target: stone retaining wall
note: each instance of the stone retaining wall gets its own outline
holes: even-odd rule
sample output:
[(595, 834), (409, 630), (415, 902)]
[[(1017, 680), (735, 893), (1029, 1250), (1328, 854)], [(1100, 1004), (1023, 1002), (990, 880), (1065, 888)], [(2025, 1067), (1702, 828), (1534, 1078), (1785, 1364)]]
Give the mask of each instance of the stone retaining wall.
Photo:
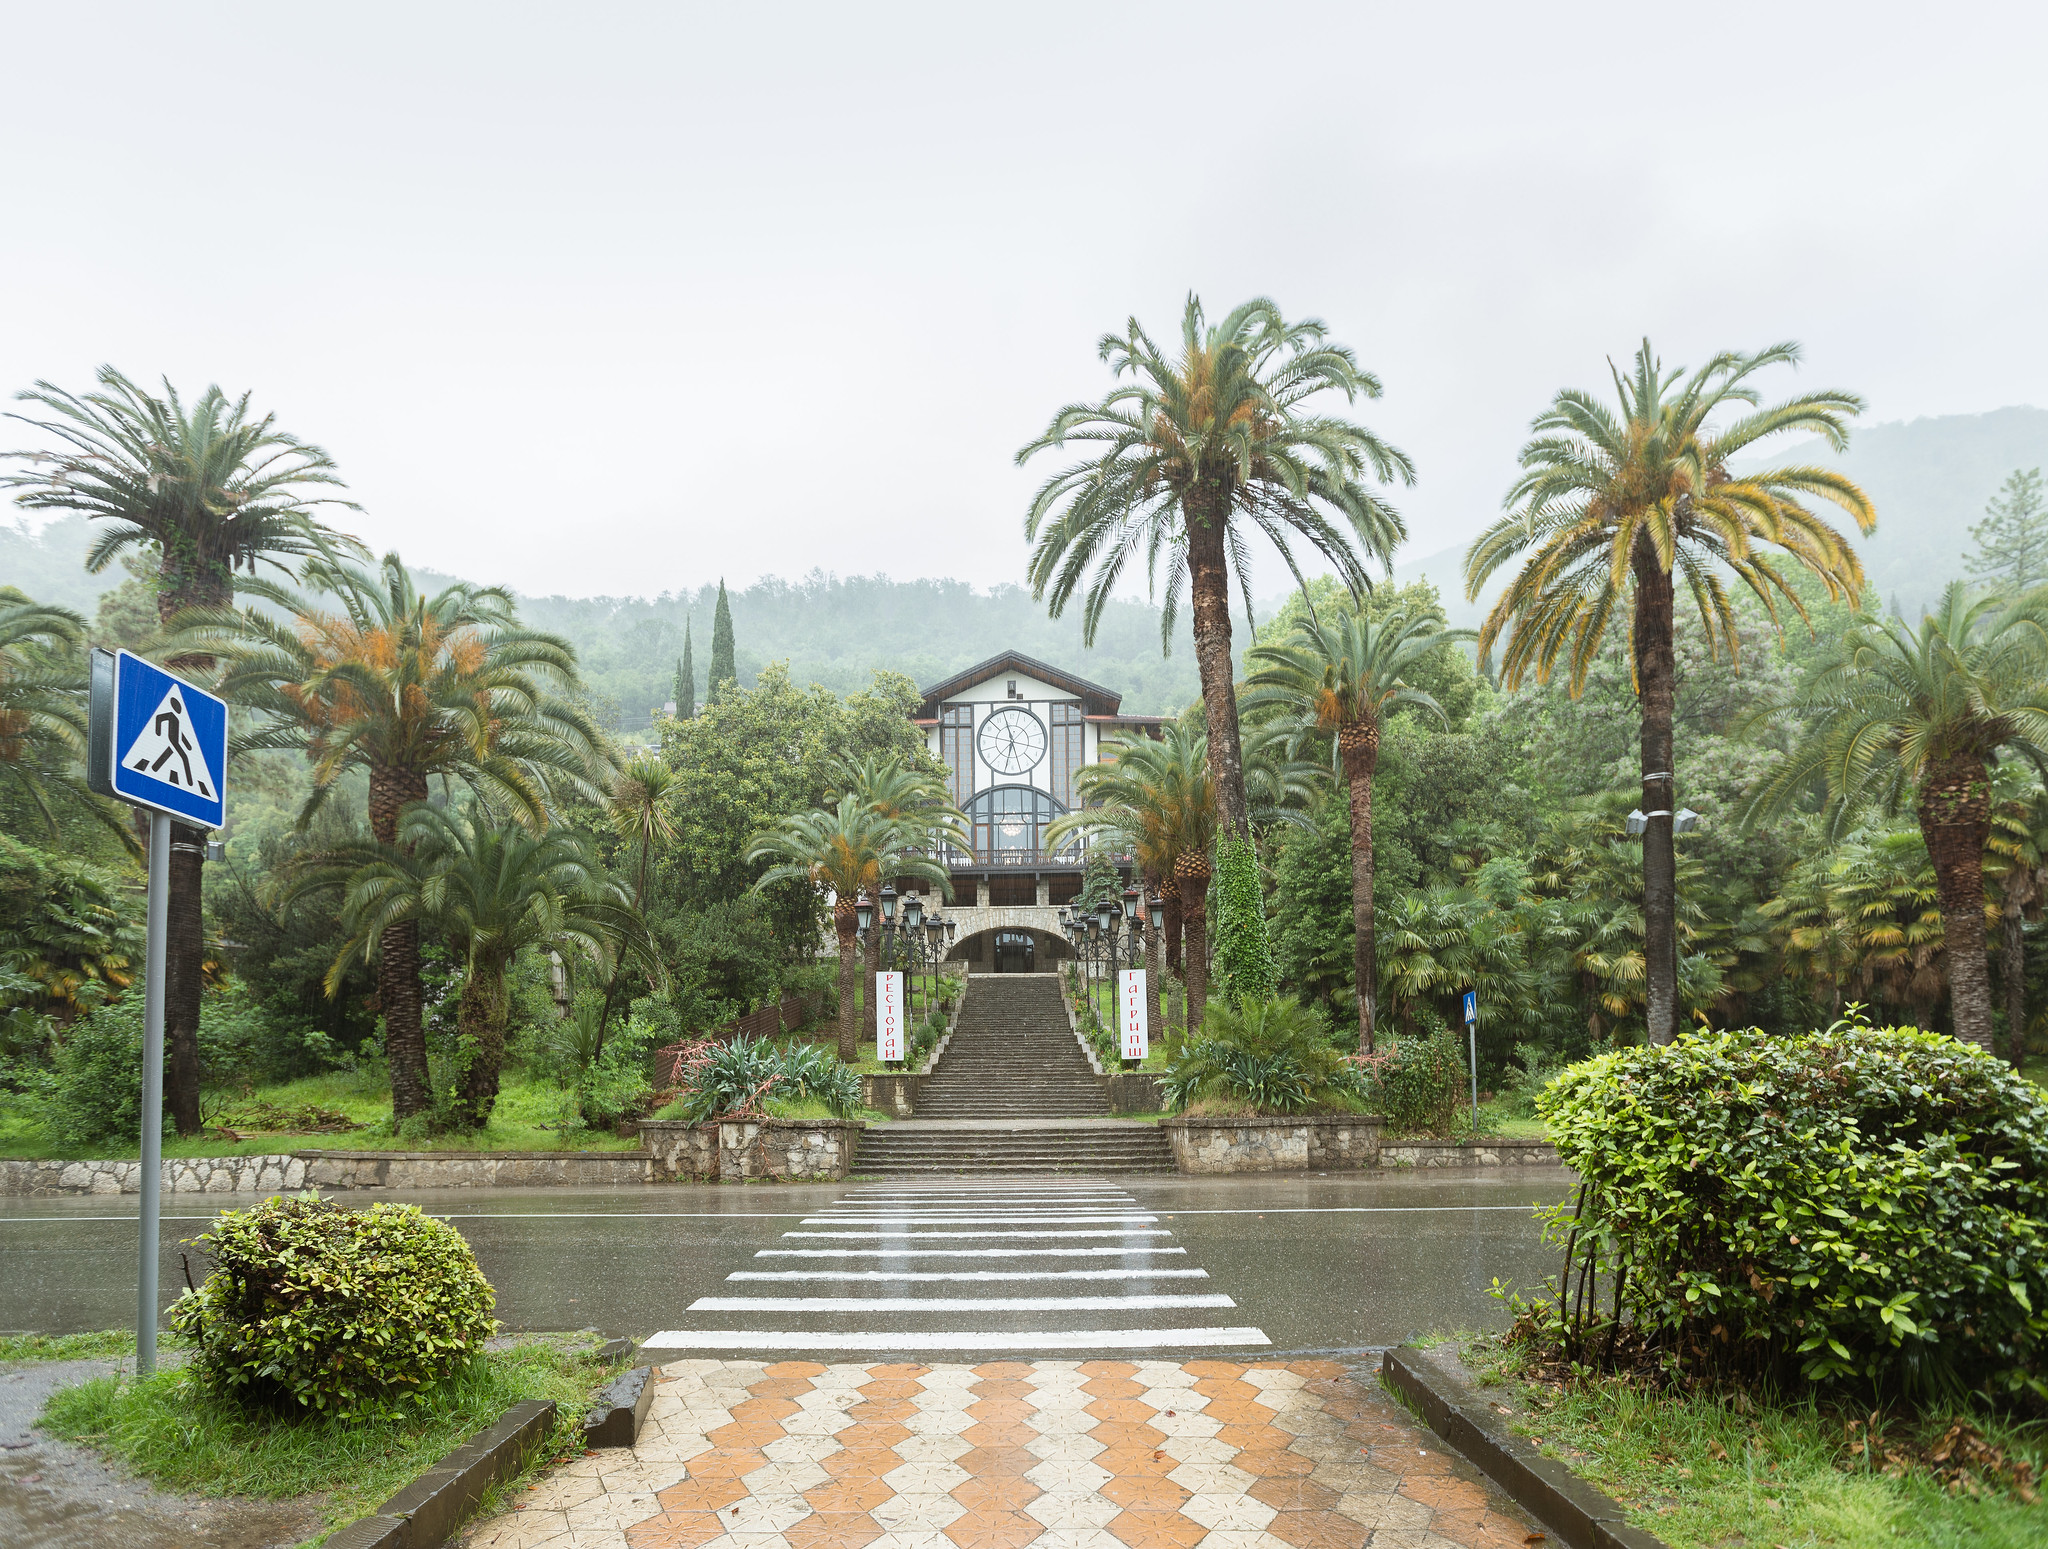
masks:
[(505, 1187), (561, 1185), (600, 1186), (651, 1182), (654, 1164), (646, 1151), (485, 1153), (439, 1152), (383, 1152), (328, 1150), (296, 1153), (307, 1163), (306, 1186), (333, 1191), (382, 1188)]
[(1380, 1166), (1387, 1167), (1441, 1168), (1474, 1167), (1551, 1166), (1561, 1165), (1555, 1146), (1544, 1140), (1482, 1139), (1478, 1142), (1388, 1141), (1380, 1146)]
[(718, 1126), (716, 1122), (694, 1123), (681, 1120), (643, 1120), (637, 1126), (640, 1143), (652, 1157), (654, 1181), (670, 1181), (717, 1178), (719, 1169)]
[(719, 1177), (724, 1180), (770, 1179), (777, 1180), (836, 1180), (847, 1176), (864, 1124), (856, 1120), (801, 1120), (767, 1118), (759, 1119), (722, 1119), (717, 1122)]
[(1381, 1116), (1341, 1114), (1239, 1118), (1183, 1117), (1161, 1120), (1161, 1128), (1169, 1137), (1179, 1171), (1210, 1174), (1297, 1170), (1367, 1169), (1379, 1164)]
[[(307, 1187), (308, 1164), (299, 1156), (273, 1154), (172, 1160), (162, 1164), (161, 1187), (165, 1193), (267, 1194)], [(0, 1159), (0, 1195), (25, 1196), (140, 1194), (142, 1172), (139, 1160), (32, 1160)]]

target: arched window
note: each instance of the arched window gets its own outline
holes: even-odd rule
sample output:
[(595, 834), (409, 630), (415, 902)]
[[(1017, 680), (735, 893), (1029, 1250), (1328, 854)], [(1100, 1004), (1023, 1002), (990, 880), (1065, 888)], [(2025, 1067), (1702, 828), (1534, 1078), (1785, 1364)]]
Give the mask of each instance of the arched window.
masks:
[[(992, 788), (973, 797), (964, 804), (976, 862), (987, 865), (1029, 865), (1044, 857), (1044, 830), (1067, 809), (1045, 791), (1028, 786), (1012, 785)], [(1062, 851), (1079, 849), (1077, 839), (1062, 847)]]

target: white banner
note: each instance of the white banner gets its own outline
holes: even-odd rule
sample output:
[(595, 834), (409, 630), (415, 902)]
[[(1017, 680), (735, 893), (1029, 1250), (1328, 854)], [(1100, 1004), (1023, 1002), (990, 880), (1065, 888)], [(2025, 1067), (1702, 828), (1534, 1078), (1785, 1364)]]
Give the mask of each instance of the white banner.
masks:
[(1126, 969), (1120, 971), (1119, 999), (1122, 1055), (1124, 1059), (1141, 1061), (1146, 1058), (1149, 1051), (1146, 972), (1142, 969)]
[(904, 974), (899, 971), (883, 971), (876, 974), (875, 995), (877, 1058), (882, 1061), (896, 1061), (905, 1058), (904, 1033)]

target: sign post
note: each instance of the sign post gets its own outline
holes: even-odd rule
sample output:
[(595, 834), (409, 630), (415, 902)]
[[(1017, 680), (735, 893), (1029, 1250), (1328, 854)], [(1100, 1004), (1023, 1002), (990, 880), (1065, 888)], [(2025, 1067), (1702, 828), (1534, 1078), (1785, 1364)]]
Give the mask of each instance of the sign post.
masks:
[(1478, 1018), (1478, 1005), (1476, 991), (1469, 990), (1464, 993), (1463, 1002), (1464, 1015), (1468, 1030), (1468, 1042), (1470, 1053), (1471, 1096), (1473, 1120), (1473, 1135), (1476, 1141), (1479, 1132), (1478, 1093), (1476, 1051), (1476, 1026)]
[(1146, 971), (1142, 969), (1123, 969), (1119, 975), (1119, 1002), (1122, 1057), (1126, 1060), (1142, 1062), (1149, 1053), (1148, 1001), (1146, 989)]
[(95, 791), (149, 811), (149, 831), (137, 1321), (137, 1373), (145, 1377), (155, 1371), (157, 1334), (165, 995), (168, 922), (169, 861), (174, 818), (205, 830), (223, 826), (227, 709), (224, 701), (125, 651), (93, 651), (89, 702), (88, 785)]
[(904, 976), (902, 971), (879, 971), (875, 977), (875, 999), (877, 1060), (884, 1062), (898, 1062), (904, 1059)]

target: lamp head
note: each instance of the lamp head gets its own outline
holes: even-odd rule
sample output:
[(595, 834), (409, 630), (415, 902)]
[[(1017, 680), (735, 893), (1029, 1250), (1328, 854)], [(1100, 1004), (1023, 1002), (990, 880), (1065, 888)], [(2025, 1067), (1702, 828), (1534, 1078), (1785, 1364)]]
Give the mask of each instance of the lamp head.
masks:
[(923, 903), (919, 895), (913, 893), (906, 896), (903, 903), (904, 924), (913, 931), (919, 928), (922, 921)]
[(1095, 912), (1095, 918), (1098, 928), (1106, 931), (1109, 927), (1111, 918), (1116, 913), (1116, 906), (1110, 899), (1104, 898), (1098, 902)]
[(944, 928), (947, 943), (949, 947), (953, 944), (957, 931), (957, 922), (949, 917), (944, 920)]
[(1674, 815), (1674, 834), (1682, 834), (1694, 831), (1698, 825), (1700, 814), (1689, 808), (1681, 808)]
[(885, 922), (894, 923), (897, 893), (892, 883), (883, 887), (880, 892), (882, 915)]
[(1123, 893), (1123, 909), (1127, 920), (1135, 924), (1140, 922), (1141, 915), (1142, 895), (1140, 889), (1134, 884)]
[(874, 916), (874, 904), (866, 894), (861, 894), (856, 901), (856, 916), (858, 929), (863, 935), (872, 927)]
[(1163, 931), (1165, 918), (1164, 899), (1159, 895), (1152, 895), (1147, 906), (1152, 929), (1156, 932)]
[(1640, 837), (1645, 831), (1647, 827), (1647, 819), (1641, 809), (1634, 809), (1625, 820), (1625, 831), (1631, 837)]

